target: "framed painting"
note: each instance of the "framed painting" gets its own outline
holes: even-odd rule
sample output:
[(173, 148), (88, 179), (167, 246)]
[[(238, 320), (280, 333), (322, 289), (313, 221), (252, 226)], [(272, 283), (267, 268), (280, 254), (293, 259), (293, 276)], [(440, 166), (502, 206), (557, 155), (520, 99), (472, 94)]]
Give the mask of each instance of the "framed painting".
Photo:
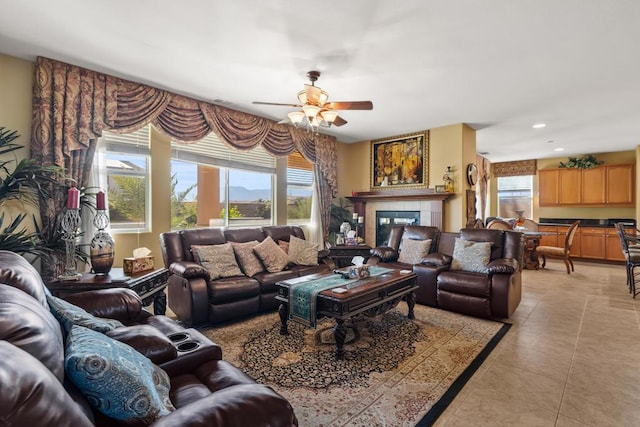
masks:
[(371, 189), (391, 189), (428, 187), (428, 130), (417, 133), (409, 134), (371, 141)]

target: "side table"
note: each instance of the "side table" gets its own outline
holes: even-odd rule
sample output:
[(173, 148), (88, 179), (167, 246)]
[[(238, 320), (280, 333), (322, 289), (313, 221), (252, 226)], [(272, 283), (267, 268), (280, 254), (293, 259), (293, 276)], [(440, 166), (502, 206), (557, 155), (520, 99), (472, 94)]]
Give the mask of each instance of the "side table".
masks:
[(164, 315), (166, 311), (166, 295), (164, 290), (168, 284), (168, 279), (169, 273), (167, 269), (163, 268), (150, 271), (130, 276), (125, 275), (122, 268), (112, 268), (108, 275), (98, 275), (90, 273), (84, 273), (79, 280), (71, 281), (66, 281), (54, 280), (48, 283), (47, 286), (53, 295), (60, 297), (67, 295), (90, 290), (96, 290), (112, 288), (127, 288), (132, 290), (138, 294), (142, 300), (144, 307), (153, 304), (154, 314), (159, 314)]
[(350, 265), (353, 257), (358, 256), (364, 257), (366, 262), (370, 256), (371, 246), (360, 244), (362, 245), (337, 245), (329, 247), (329, 256), (335, 263), (338, 268), (346, 267)]

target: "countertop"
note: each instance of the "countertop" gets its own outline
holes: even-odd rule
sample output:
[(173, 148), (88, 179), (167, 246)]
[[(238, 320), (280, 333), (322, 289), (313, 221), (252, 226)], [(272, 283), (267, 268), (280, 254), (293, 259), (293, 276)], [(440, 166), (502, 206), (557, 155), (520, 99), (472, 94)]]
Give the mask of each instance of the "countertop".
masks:
[(636, 227), (636, 220), (629, 218), (619, 218), (597, 219), (566, 218), (540, 218), (539, 225), (569, 225), (579, 219), (580, 221), (580, 226), (585, 227), (613, 227), (616, 222), (621, 222), (630, 227)]

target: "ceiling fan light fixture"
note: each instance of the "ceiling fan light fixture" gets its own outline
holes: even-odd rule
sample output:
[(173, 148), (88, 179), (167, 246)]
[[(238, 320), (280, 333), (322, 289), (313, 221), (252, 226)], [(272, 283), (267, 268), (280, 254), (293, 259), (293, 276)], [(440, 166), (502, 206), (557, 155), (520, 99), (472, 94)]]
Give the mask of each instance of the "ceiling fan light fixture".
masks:
[(321, 108), (315, 105), (303, 105), (302, 109), (309, 120), (310, 121), (317, 116), (321, 109)]
[(305, 113), (301, 111), (297, 111), (293, 112), (287, 113), (290, 120), (296, 127), (303, 122), (303, 121), (305, 117)]
[(300, 92), (299, 90), (297, 97), (299, 102), (304, 105), (308, 103), (307, 97), (306, 90), (301, 90)]
[(330, 126), (335, 121), (338, 115), (338, 111), (332, 110), (325, 110), (320, 113), (320, 115), (324, 121), (328, 123)]
[(322, 106), (328, 101), (329, 95), (326, 91), (321, 90), (318, 99), (318, 104), (320, 107)]

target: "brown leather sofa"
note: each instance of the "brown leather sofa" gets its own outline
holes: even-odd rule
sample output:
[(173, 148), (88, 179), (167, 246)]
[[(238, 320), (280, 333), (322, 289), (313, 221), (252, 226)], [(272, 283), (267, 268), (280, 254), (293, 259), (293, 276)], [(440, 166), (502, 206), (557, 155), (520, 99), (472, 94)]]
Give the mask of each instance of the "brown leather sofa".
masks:
[[(413, 270), (417, 274), (419, 288), (416, 292), (416, 302), (422, 304), (480, 317), (491, 318), (510, 318), (521, 300), (521, 282), (522, 260), (524, 247), (521, 233), (501, 230), (473, 229), (463, 229), (458, 233), (440, 232), (439, 228), (426, 226), (396, 226), (392, 228), (387, 245), (371, 249), (372, 256), (368, 263)], [(493, 242), (488, 273), (477, 273), (450, 269), (456, 237), (477, 242)], [(407, 264), (398, 262), (400, 243), (403, 238), (418, 240), (432, 239), (432, 243), (428, 254), (417, 264)]]
[(166, 232), (160, 235), (163, 260), (170, 273), (168, 288), (168, 305), (181, 322), (189, 326), (199, 326), (204, 324), (224, 322), (259, 312), (273, 310), (279, 305), (275, 297), (277, 293), (276, 282), (310, 274), (330, 271), (334, 266), (330, 259), (321, 251), (318, 265), (299, 265), (291, 264), (283, 271), (272, 273), (265, 271), (250, 277), (242, 275), (211, 280), (209, 271), (196, 262), (191, 251), (191, 245), (216, 245), (232, 242), (244, 243), (255, 240), (261, 242), (269, 235), (275, 242), (282, 241), (289, 242), (292, 235), (305, 240), (304, 231), (298, 226), (267, 226), (255, 228), (229, 229), (211, 228), (194, 229)]
[[(113, 330), (113, 337), (127, 343), (148, 357), (168, 373), (170, 381), (170, 399), (176, 410), (150, 424), (154, 426), (297, 426), (297, 420), (289, 403), (269, 387), (257, 384), (231, 364), (221, 360), (221, 349), (195, 330), (183, 328), (165, 316), (154, 316), (143, 310), (139, 297), (132, 291), (125, 289), (111, 289), (107, 291), (92, 291), (74, 294), (70, 299), (96, 316), (117, 319), (126, 325)], [(21, 256), (5, 251), (0, 251), (0, 376), (2, 383), (0, 390), (0, 425), (49, 427), (120, 426), (125, 424), (92, 410), (87, 400), (66, 376), (64, 369), (64, 342), (61, 326), (48, 309), (45, 287), (37, 271)]]

